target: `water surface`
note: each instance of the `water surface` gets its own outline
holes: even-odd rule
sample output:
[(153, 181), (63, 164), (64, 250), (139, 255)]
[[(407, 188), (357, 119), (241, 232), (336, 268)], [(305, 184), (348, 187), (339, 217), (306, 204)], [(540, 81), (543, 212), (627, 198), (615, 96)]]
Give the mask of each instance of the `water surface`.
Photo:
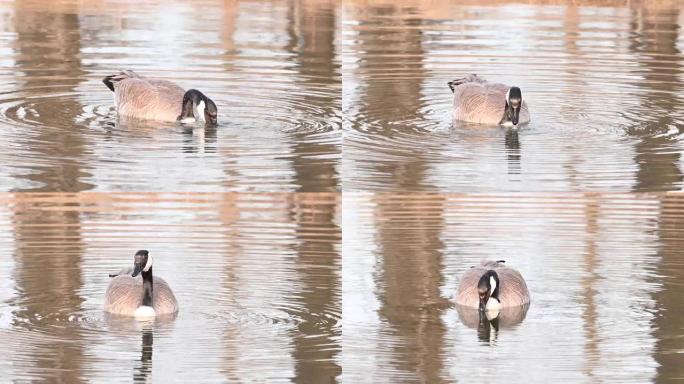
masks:
[[(337, 2), (194, 1), (190, 4), (182, 1), (40, 2), (19, 0), (0, 4), (0, 191), (203, 191), (337, 191), (341, 138), (340, 71), (335, 45)], [(143, 75), (173, 80), (185, 88), (198, 88), (217, 103), (220, 123), (216, 129), (160, 123), (118, 123), (111, 94), (100, 79), (126, 67)]]
[[(455, 2), (438, 1), (344, 1), (342, 16), (343, 106), (345, 125), (343, 184), (344, 190), (425, 190), (455, 192), (538, 191), (646, 191), (682, 189), (682, 152), (684, 148), (684, 9), (681, 2), (559, 1), (477, 1)], [(530, 107), (533, 122), (517, 131), (498, 128), (474, 128), (451, 124), (452, 95), (446, 83), (467, 73), (477, 73), (487, 79), (519, 86)], [(632, 3), (632, 7), (595, 5)]]
[[(343, 198), (342, 333), (340, 364), (343, 368), (342, 382), (528, 382), (619, 383), (670, 382), (684, 378), (682, 324), (684, 301), (680, 300), (684, 277), (684, 194), (502, 194), (482, 195), (390, 194), (345, 194)], [(462, 324), (453, 302), (460, 275), (483, 259), (504, 260), (524, 275), (533, 300), (525, 318), (520, 324), (500, 327), (498, 333)]]
[[(339, 352), (340, 318), (339, 195), (333, 194), (188, 194), (20, 193), (0, 195), (0, 356), (0, 381), (101, 382), (203, 382), (265, 381), (272, 382), (330, 382), (342, 371), (335, 358)], [(169, 282), (181, 307), (175, 320), (144, 324), (131, 319), (106, 317), (102, 309), (109, 273), (131, 266), (137, 249), (148, 249), (155, 259), (154, 273)]]

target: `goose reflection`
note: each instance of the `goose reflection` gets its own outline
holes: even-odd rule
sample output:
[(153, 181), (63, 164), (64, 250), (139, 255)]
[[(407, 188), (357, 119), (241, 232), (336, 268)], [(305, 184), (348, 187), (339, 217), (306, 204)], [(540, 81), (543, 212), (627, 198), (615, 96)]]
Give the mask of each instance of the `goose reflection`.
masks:
[(520, 162), (521, 158), (519, 136), (518, 129), (506, 129), (505, 140), (505, 147), (507, 155), (508, 169), (508, 174), (520, 174), (521, 172)]
[(498, 334), (499, 328), (499, 317), (497, 316), (492, 319), (488, 318), (487, 314), (481, 312), (477, 331), (478, 339), (482, 342), (487, 343), (491, 343), (495, 342)]
[(132, 339), (138, 335), (141, 337), (140, 359), (132, 365), (133, 371), (133, 383), (144, 383), (153, 382), (152, 374), (153, 352), (153, 340), (155, 330), (165, 332), (163, 331), (172, 328), (178, 313), (158, 316), (153, 319), (142, 320), (137, 320), (131, 317), (118, 315), (105, 312), (104, 319), (108, 327), (109, 331), (121, 339)]
[(198, 154), (203, 154), (216, 153), (217, 143), (217, 126), (208, 126), (206, 127), (183, 127), (183, 153)]
[(153, 343), (153, 335), (152, 324), (151, 323), (145, 325), (142, 331), (142, 342), (140, 363), (135, 367), (133, 375), (133, 383), (144, 383), (151, 382)]
[(529, 304), (521, 306), (501, 308), (498, 312), (492, 313), (482, 312), (477, 309), (460, 305), (456, 305), (457, 312), (460, 320), (463, 324), (470, 328), (477, 329), (477, 336), (480, 341), (491, 344), (496, 341), (500, 329), (512, 328), (521, 323), (525, 318), (529, 308)]

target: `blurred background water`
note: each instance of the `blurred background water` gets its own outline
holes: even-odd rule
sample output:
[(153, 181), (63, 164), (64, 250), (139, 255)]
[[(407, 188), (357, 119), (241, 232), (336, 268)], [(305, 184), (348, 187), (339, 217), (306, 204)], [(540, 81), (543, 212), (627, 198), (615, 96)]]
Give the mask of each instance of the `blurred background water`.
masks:
[[(683, 379), (682, 235), (684, 212), (682, 153), (684, 120), (684, 7), (680, 1), (562, 0), (488, 1), (405, 0), (171, 1), (0, 1), (0, 356), (0, 381), (109, 382), (422, 382), (667, 382)], [(220, 125), (215, 129), (160, 123), (119, 121), (102, 77), (124, 68), (202, 90), (218, 104)], [(493, 329), (463, 322), (452, 303), (460, 274), (483, 259), (504, 259), (526, 276), (533, 302), (522, 322)], [(174, 320), (143, 323), (104, 315), (102, 305), (109, 273), (131, 265), (134, 252), (146, 248), (155, 256), (155, 273), (169, 281), (182, 309)], [(532, 123), (517, 130), (465, 127), (451, 122), (452, 99), (446, 82), (473, 71), (488, 79), (520, 86), (532, 112)]]

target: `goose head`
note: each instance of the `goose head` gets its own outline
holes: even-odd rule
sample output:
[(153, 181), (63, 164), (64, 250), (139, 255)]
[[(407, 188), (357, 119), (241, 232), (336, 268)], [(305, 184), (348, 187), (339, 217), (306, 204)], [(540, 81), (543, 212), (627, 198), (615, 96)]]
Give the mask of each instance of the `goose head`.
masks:
[(498, 309), (500, 303), (499, 300), (499, 278), (497, 273), (493, 270), (488, 270), (480, 279), (478, 283), (479, 307), (480, 312), (490, 309)]
[(181, 114), (177, 119), (182, 122), (201, 120), (208, 125), (213, 126), (217, 124), (217, 108), (214, 102), (201, 92), (195, 89), (189, 89), (184, 95), (182, 105), (182, 110)]
[(140, 250), (135, 254), (134, 259), (134, 269), (132, 273), (132, 277), (136, 277), (140, 272), (148, 272), (152, 267), (153, 261), (152, 257), (147, 250)]
[(516, 126), (518, 125), (520, 112), (523, 103), (522, 94), (520, 88), (514, 86), (509, 89), (506, 95), (506, 103), (504, 115), (501, 124), (505, 126), (509, 125)]

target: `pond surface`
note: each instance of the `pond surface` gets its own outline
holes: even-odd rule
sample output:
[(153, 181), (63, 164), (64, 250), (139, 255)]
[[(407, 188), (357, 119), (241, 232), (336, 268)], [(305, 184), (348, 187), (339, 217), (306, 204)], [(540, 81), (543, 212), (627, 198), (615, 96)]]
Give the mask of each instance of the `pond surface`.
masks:
[[(303, 383), (666, 382), (684, 379), (684, 193), (684, 72), (684, 4), (675, 0), (527, 0), (518, 2), (503, 0), (330, 0), (68, 1), (0, 0), (0, 357), (0, 381), (89, 382), (299, 382)], [(205, 92), (218, 105), (219, 127), (120, 120), (102, 78), (125, 68)], [(460, 275), (484, 259), (503, 260), (524, 275), (532, 296), (531, 307), (514, 321), (478, 323), (453, 305)], [(147, 248), (155, 259), (154, 272), (172, 286), (181, 308), (176, 318), (142, 322), (105, 315), (102, 309), (110, 274), (132, 265), (134, 253)], [(533, 121), (517, 129), (470, 126), (452, 122), (452, 95), (446, 83), (469, 73), (522, 88)]]
[[(337, 5), (333, 2), (316, 2), (305, 7), (297, 2), (227, 1), (145, 1), (81, 2), (64, 1), (48, 2), (21, 1), (0, 3), (0, 191), (236, 191), (334, 191), (338, 189), (341, 136), (341, 74), (334, 43)], [(198, 88), (218, 104), (219, 126), (215, 129), (160, 123), (118, 123), (111, 93), (100, 80), (126, 67), (143, 75), (171, 80), (186, 88)]]
[[(586, 6), (566, 6), (564, 1), (527, 1), (518, 3), (503, 1), (470, 1), (461, 2), (437, 1), (404, 1), (397, 4), (387, 1), (344, 1), (342, 19), (343, 113), (346, 118), (343, 163), (343, 190), (422, 190), (456, 192), (536, 191), (645, 191), (678, 190), (683, 187), (684, 113), (684, 9), (681, 2), (637, 2), (630, 8)], [(520, 86), (531, 111), (532, 122), (516, 131), (499, 128), (477, 128), (452, 125), (452, 94), (446, 82), (474, 72), (489, 80)], [(620, 3), (616, 1), (577, 1), (581, 4)]]
[[(257, 381), (280, 382), (330, 382), (341, 370), (335, 359), (339, 351), (341, 274), (339, 212), (339, 194), (104, 194), (99, 193), (0, 194), (0, 356), (0, 381), (95, 382), (196, 382)], [(140, 323), (132, 319), (106, 317), (102, 309), (110, 273), (132, 265), (135, 251), (147, 248), (155, 259), (154, 273), (169, 282), (181, 307), (175, 320)]]
[[(684, 194), (523, 194), (513, 195), (357, 194), (344, 193), (343, 202), (342, 351), (340, 355), (343, 382), (474, 382), (562, 382), (585, 383), (608, 382), (671, 382), (684, 377), (682, 326), (684, 273)], [(503, 260), (524, 275), (531, 294), (531, 305), (522, 323), (500, 327), (498, 332), (462, 323), (453, 302), (460, 275), (484, 259)]]

